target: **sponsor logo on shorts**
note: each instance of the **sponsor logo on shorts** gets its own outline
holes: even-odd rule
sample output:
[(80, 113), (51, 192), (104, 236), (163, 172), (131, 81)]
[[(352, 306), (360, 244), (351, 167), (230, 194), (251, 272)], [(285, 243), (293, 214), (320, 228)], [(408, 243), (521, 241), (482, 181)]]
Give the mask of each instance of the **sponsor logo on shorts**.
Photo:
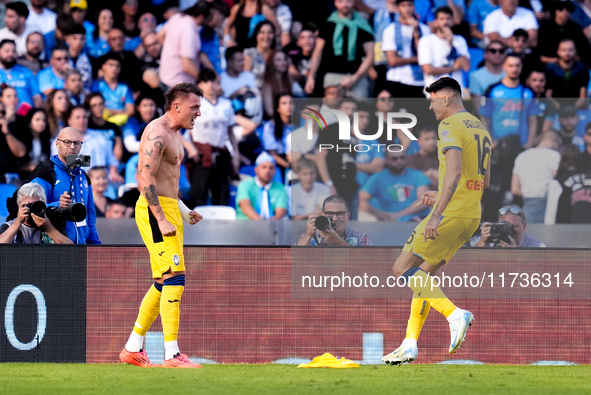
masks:
[(173, 257), (173, 262), (175, 266), (179, 266), (180, 262), (180, 260), (179, 256), (175, 254)]

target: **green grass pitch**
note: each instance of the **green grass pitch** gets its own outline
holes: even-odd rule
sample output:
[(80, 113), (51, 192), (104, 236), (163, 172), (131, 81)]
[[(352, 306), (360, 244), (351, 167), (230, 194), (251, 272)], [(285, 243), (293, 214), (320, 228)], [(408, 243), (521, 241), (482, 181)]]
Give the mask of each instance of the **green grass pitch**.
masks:
[(358, 394), (368, 395), (376, 393), (391, 394), (479, 394), (591, 394), (591, 366), (448, 365), (427, 365), (415, 364), (396, 367), (385, 365), (369, 365), (354, 369), (297, 369), (295, 365), (283, 365), (267, 364), (206, 365), (201, 369), (181, 369), (141, 368), (120, 364), (39, 364), (8, 363), (0, 365), (0, 394), (6, 395), (31, 394), (49, 395), (54, 394), (130, 394), (134, 395), (193, 394)]

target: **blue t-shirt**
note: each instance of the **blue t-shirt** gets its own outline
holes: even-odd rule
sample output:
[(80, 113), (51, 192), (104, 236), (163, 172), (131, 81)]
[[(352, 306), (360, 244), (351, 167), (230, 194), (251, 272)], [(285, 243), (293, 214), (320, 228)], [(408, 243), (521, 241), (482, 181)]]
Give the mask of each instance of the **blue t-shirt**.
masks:
[(211, 62), (214, 67), (215, 71), (219, 74), (223, 71), (221, 65), (221, 58), (219, 40), (217, 35), (215, 31), (209, 27), (205, 26), (200, 30), (201, 46), (201, 52), (205, 53)]
[(591, 19), (588, 14), (583, 10), (584, 6), (577, 1), (571, 2), (575, 7), (575, 11), (571, 14), (570, 19), (579, 25), (583, 29), (584, 29), (591, 24)]
[(53, 71), (51, 67), (47, 67), (39, 72), (37, 76), (39, 90), (44, 93), (48, 89), (62, 89), (64, 86), (64, 79), (56, 75)]
[(127, 123), (123, 126), (122, 131), (123, 139), (128, 138), (126, 137), (131, 136), (139, 140), (138, 137), (140, 133), (145, 127), (147, 125), (144, 121), (140, 122), (136, 117), (130, 117)]
[[(433, 6), (433, 11), (434, 11), (444, 6), (448, 6), (447, 0), (432, 0)], [(465, 1), (466, 0), (455, 0), (453, 1), (455, 5), (461, 8), (465, 15), (466, 8)]]
[(493, 11), (500, 7), (492, 5), (488, 0), (472, 0), (468, 8), (465, 20), (471, 25), (476, 23), (477, 29), (481, 32), (483, 32), (483, 22), (486, 17)]
[(25, 102), (32, 106), (33, 106), (33, 96), (42, 94), (41, 93), (38, 86), (37, 79), (29, 69), (16, 63), (10, 70), (0, 69), (0, 84), (5, 83), (14, 88), (17, 92), (18, 97), (21, 102)]
[[(403, 174), (393, 174), (387, 169), (373, 175), (369, 179), (362, 189), (371, 195), (376, 199), (371, 202), (377, 202), (377, 209), (391, 213), (396, 213), (405, 209), (415, 202), (417, 198), (417, 189), (422, 186), (430, 186), (431, 182), (422, 171), (406, 168)], [(429, 214), (430, 208), (416, 214), (402, 217), (397, 221), (406, 222), (417, 216), (424, 217)]]
[[(366, 152), (357, 152), (355, 162), (365, 164), (372, 162), (373, 159), (378, 158), (385, 158), (385, 147), (380, 147), (376, 145), (381, 143), (377, 140), (364, 140), (362, 143), (372, 148)], [(357, 171), (356, 180), (361, 188), (367, 182), (371, 175), (371, 174), (359, 171)], [(374, 143), (376, 146), (373, 146)]]
[(529, 131), (528, 126), (528, 116), (538, 116), (543, 112), (535, 100), (532, 91), (521, 84), (515, 88), (506, 87), (502, 82), (500, 82), (489, 87), (484, 95), (485, 99), (479, 114), (490, 119), (490, 132), (493, 139), (495, 140), (513, 135), (518, 135), (522, 145), (526, 143)]
[(415, 11), (419, 17), (419, 22), (427, 24), (435, 19), (434, 11), (436, 8), (432, 6), (431, 0), (415, 0), (414, 3), (415, 7)]
[(85, 51), (89, 56), (93, 58), (97, 58), (105, 54), (110, 51), (110, 45), (105, 41), (99, 37), (95, 39), (92, 33), (94, 29), (89, 30), (91, 31), (87, 30), (86, 35), (86, 42)]
[(126, 84), (119, 82), (115, 90), (112, 90), (102, 78), (93, 82), (91, 89), (92, 92), (100, 92), (105, 100), (105, 105), (107, 109), (120, 110), (125, 110), (125, 104), (134, 104), (132, 93), (130, 89)]

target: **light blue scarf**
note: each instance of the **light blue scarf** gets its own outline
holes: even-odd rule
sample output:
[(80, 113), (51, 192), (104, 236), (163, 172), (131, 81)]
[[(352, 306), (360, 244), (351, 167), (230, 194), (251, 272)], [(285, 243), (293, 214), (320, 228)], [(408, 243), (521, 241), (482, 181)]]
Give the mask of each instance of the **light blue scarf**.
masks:
[(344, 18), (339, 18), (337, 11), (334, 11), (327, 20), (336, 24), (333, 36), (333, 43), (334, 55), (338, 57), (342, 55), (344, 42), (343, 31), (346, 26), (348, 29), (348, 37), (347, 60), (350, 61), (354, 61), (356, 52), (358, 29), (361, 29), (373, 35), (373, 31), (368, 21), (361, 17), (357, 12), (353, 12), (353, 16), (352, 19)]

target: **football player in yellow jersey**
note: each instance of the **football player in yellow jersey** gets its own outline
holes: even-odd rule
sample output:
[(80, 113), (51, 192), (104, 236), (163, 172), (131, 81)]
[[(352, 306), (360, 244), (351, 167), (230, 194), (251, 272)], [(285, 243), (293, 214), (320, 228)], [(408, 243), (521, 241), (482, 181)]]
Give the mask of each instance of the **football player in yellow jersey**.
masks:
[(430, 276), (449, 261), (460, 247), (473, 235), (480, 223), (480, 202), (484, 188), (488, 188), (490, 181), (489, 161), (492, 141), (489, 133), (478, 119), (464, 110), (460, 85), (453, 78), (445, 77), (436, 81), (425, 90), (430, 94), (431, 108), (440, 122), (438, 147), (439, 167), (439, 184), (437, 192), (431, 191), (424, 194), (421, 203), (434, 207), (432, 211), (413, 231), (393, 267), (394, 276), (403, 277), (414, 292), (406, 337), (399, 348), (382, 358), (384, 362), (395, 365), (416, 360), (418, 354), (417, 339), (431, 307), (443, 314), (449, 322), (451, 334), (450, 354), (455, 353), (464, 339), (468, 328), (474, 319), (472, 313), (457, 307), (448, 299), (438, 285), (432, 282)]

